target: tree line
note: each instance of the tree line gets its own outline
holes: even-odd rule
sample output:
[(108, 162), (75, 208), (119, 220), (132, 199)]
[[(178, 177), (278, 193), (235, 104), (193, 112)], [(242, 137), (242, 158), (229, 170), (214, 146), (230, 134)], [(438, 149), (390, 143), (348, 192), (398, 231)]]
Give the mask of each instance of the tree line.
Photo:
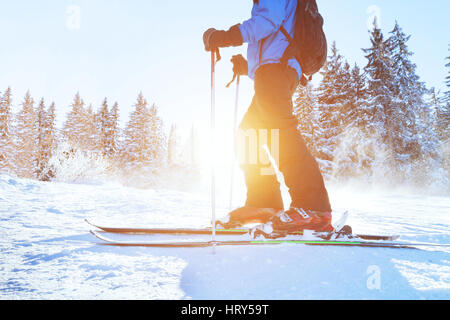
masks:
[[(119, 128), (119, 106), (117, 102), (110, 107), (106, 97), (98, 110), (94, 110), (92, 104), (86, 105), (78, 92), (75, 96), (66, 119), (61, 129), (57, 128), (55, 122), (55, 102), (46, 107), (43, 97), (37, 105), (28, 91), (24, 98), (17, 114), (12, 114), (12, 95), (10, 87), (0, 97), (0, 171), (7, 172), (22, 177), (48, 181), (55, 177), (55, 161), (50, 160), (58, 154), (57, 164), (67, 161), (74, 153), (81, 152), (90, 156), (104, 159), (109, 165), (109, 170), (119, 170), (125, 174), (139, 169), (156, 170), (165, 164), (169, 166), (179, 164), (176, 157), (179, 147), (176, 134), (176, 127), (172, 126), (168, 140), (163, 129), (163, 122), (158, 113), (158, 109), (155, 104), (149, 105), (141, 92), (138, 96), (128, 122), (124, 129)], [(58, 148), (62, 143), (70, 147), (58, 153)]]
[[(332, 44), (327, 63), (321, 73), (323, 78), (318, 86), (298, 87), (295, 103), (295, 112), (299, 121), (299, 129), (322, 168), (330, 177), (343, 178), (363, 175), (369, 177), (373, 175), (376, 167), (393, 168), (392, 172), (404, 180), (418, 171), (429, 171), (435, 168), (445, 168), (448, 180), (449, 164), (450, 77), (446, 78), (447, 91), (443, 93), (427, 88), (417, 75), (416, 66), (411, 60), (412, 53), (406, 45), (411, 36), (405, 34), (397, 22), (387, 38), (375, 22), (370, 34), (371, 47), (363, 50), (367, 63), (362, 69), (356, 64), (351, 66), (339, 52), (336, 43)], [(446, 67), (450, 68), (450, 57), (448, 57)]]
[[(412, 53), (407, 46), (410, 36), (405, 34), (397, 22), (387, 38), (375, 22), (370, 34), (371, 47), (362, 50), (368, 63), (362, 68), (355, 64), (351, 66), (339, 52), (336, 43), (332, 44), (327, 63), (321, 71), (322, 79), (317, 86), (298, 87), (295, 98), (294, 110), (298, 120), (298, 127), (310, 149), (327, 176), (333, 178), (372, 177), (380, 167), (383, 178), (387, 175), (385, 169), (390, 167), (389, 178), (395, 176), (406, 181), (409, 177), (440, 169), (440, 175), (449, 180), (450, 139), (449, 125), (450, 117), (450, 56), (444, 66), (449, 69), (445, 82), (447, 90), (443, 93), (426, 87), (417, 74), (417, 67), (411, 60)], [(162, 166), (179, 166), (186, 162), (195, 167), (195, 135), (192, 129), (189, 144), (192, 148), (188, 161), (179, 161), (179, 144), (176, 126), (172, 126), (168, 137), (164, 134), (163, 123), (155, 104), (149, 105), (142, 93), (138, 96), (125, 128), (119, 128), (119, 105), (115, 102), (111, 107), (106, 98), (98, 110), (94, 110), (92, 105), (86, 105), (78, 92), (75, 96), (62, 129), (55, 127), (55, 103), (46, 106), (43, 98), (36, 104), (29, 92), (25, 96), (16, 115), (11, 112), (12, 100), (11, 88), (0, 95), (0, 171), (13, 173), (21, 177), (50, 180), (55, 176), (55, 151), (63, 143), (71, 147), (58, 154), (58, 161), (63, 162), (74, 152), (80, 151), (104, 158), (113, 169), (126, 173), (142, 169), (153, 172)]]

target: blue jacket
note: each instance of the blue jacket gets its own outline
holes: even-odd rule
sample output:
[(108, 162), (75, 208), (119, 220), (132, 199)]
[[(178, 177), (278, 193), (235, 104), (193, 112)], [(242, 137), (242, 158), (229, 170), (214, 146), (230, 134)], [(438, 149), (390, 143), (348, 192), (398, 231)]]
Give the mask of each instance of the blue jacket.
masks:
[[(262, 65), (273, 63), (279, 63), (283, 54), (289, 43), (285, 36), (278, 29), (283, 25), (289, 34), (293, 37), (296, 17), (297, 0), (259, 0), (259, 4), (254, 4), (252, 11), (252, 18), (240, 24), (240, 29), (244, 43), (248, 43), (248, 50), (247, 55), (249, 71), (249, 78), (254, 79), (256, 71)], [(297, 71), (300, 79), (302, 75), (300, 66), (296, 59), (291, 59), (288, 64)], [(261, 45), (263, 42), (261, 61), (260, 58)]]

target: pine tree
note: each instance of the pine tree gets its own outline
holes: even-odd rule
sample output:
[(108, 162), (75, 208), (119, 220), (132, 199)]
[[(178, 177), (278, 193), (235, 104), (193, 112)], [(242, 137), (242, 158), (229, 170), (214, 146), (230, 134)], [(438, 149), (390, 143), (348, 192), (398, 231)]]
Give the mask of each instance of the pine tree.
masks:
[(109, 158), (114, 160), (117, 158), (117, 154), (119, 149), (120, 130), (119, 125), (119, 106), (116, 101), (108, 115), (108, 129), (106, 154)]
[(150, 127), (150, 138), (151, 156), (154, 168), (159, 167), (166, 161), (167, 150), (166, 139), (164, 132), (163, 122), (158, 113), (158, 109), (156, 105), (152, 104), (148, 111), (148, 120)]
[(446, 78), (446, 82), (447, 90), (441, 98), (437, 108), (436, 109), (436, 125), (441, 145), (440, 149), (442, 154), (443, 162), (443, 167), (447, 172), (447, 178), (450, 178), (450, 118), (450, 56), (446, 58), (448, 62), (445, 66), (449, 69), (448, 74)]
[(367, 95), (366, 80), (359, 67), (356, 63), (350, 72), (349, 87), (348, 85), (346, 89), (346, 105), (344, 105), (343, 114), (344, 119), (345, 117), (345, 127), (352, 127), (361, 129), (364, 122), (363, 118), (364, 114), (362, 111), (365, 107), (367, 103)]
[[(446, 102), (447, 106), (450, 105), (450, 56), (449, 56), (445, 59), (449, 62), (446, 65), (447, 68), (449, 69), (447, 73), (448, 73), (447, 77), (446, 78), (446, 82), (447, 90), (445, 93), (444, 102)], [(450, 50), (450, 44), (449, 46), (449, 52)]]
[(140, 93), (134, 106), (135, 110), (130, 114), (130, 119), (124, 132), (124, 138), (123, 147), (121, 152), (122, 163), (125, 170), (144, 168), (154, 170), (158, 168), (163, 162), (167, 153), (165, 136), (163, 130), (163, 123), (158, 114), (157, 106), (153, 104), (149, 109), (146, 99)]
[(49, 150), (47, 150), (46, 145), (46, 121), (47, 115), (45, 109), (45, 103), (43, 97), (40, 102), (36, 111), (37, 121), (37, 149), (36, 153), (37, 158), (36, 177), (41, 180), (42, 179), (41, 175), (45, 168), (47, 163)]
[(296, 92), (295, 96), (294, 109), (294, 113), (298, 121), (298, 129), (302, 135), (308, 148), (314, 156), (318, 155), (316, 142), (319, 131), (318, 121), (317, 116), (318, 113), (317, 108), (317, 102), (312, 85), (305, 86), (298, 86)]
[(51, 157), (53, 153), (56, 149), (58, 140), (57, 136), (56, 119), (56, 107), (54, 102), (52, 102), (46, 113), (46, 144), (47, 148), (49, 151), (49, 156)]
[(371, 158), (367, 151), (371, 149), (366, 146), (371, 141), (365, 131), (364, 123), (366, 123), (365, 114), (365, 109), (367, 105), (367, 101), (366, 80), (357, 63), (350, 71), (350, 66), (346, 63), (344, 66), (344, 77), (348, 84), (343, 88), (344, 96), (341, 114), (342, 120), (342, 131), (339, 137), (339, 147), (334, 153), (334, 161), (333, 176), (341, 178), (348, 178), (354, 176), (358, 176), (363, 171), (370, 167)]
[(49, 181), (53, 176), (49, 163), (51, 157), (56, 147), (55, 124), (55, 105), (53, 102), (47, 111), (45, 109), (45, 105), (43, 97), (36, 111), (37, 117), (37, 160), (36, 177), (42, 181)]
[(86, 151), (94, 152), (97, 151), (97, 141), (98, 137), (97, 132), (97, 116), (95, 112), (93, 110), (92, 104), (90, 104), (85, 111), (84, 121), (85, 135), (85, 142), (83, 142), (83, 146)]
[(108, 143), (109, 125), (108, 121), (109, 113), (107, 99), (106, 97), (96, 117), (97, 123), (97, 136), (98, 140), (96, 149), (100, 152), (101, 155), (106, 156), (108, 153)]
[(73, 148), (78, 149), (85, 150), (89, 148), (90, 135), (91, 133), (86, 130), (87, 114), (84, 108), (84, 102), (81, 97), (79, 93), (77, 93), (71, 106), (71, 110), (67, 116), (67, 119), (64, 125), (63, 130), (63, 134), (65, 139)]
[(0, 133), (2, 137), (10, 136), (9, 135), (9, 129), (11, 121), (11, 107), (12, 103), (11, 94), (11, 89), (8, 87), (2, 97), (0, 92), (0, 129), (1, 129)]
[[(450, 56), (445, 59), (449, 61), (446, 65), (448, 69), (448, 75), (446, 78), (446, 85), (447, 89), (443, 96), (441, 100), (436, 111), (437, 123), (437, 132), (438, 130), (440, 140), (444, 142), (450, 140), (450, 129), (449, 131), (450, 125)], [(450, 45), (449, 48), (450, 50)]]
[(9, 87), (2, 96), (0, 93), (0, 171), (11, 172), (13, 169), (14, 148), (13, 141), (11, 135), (12, 116), (11, 111), (11, 106), (12, 102), (11, 95), (11, 89)]
[(342, 112), (346, 103), (346, 96), (348, 88), (350, 76), (349, 68), (348, 64), (343, 61), (343, 57), (339, 54), (335, 43), (332, 44), (331, 51), (331, 56), (329, 56), (327, 63), (322, 72), (323, 79), (320, 85), (316, 90), (317, 96), (319, 115), (319, 122), (320, 130), (317, 142), (318, 157), (323, 160), (332, 161), (334, 157), (335, 148), (339, 145), (339, 136), (342, 132), (345, 121)]
[[(373, 144), (382, 143), (384, 150), (392, 150), (393, 142), (393, 137), (392, 132), (395, 131), (395, 122), (392, 121), (392, 114), (395, 109), (393, 102), (395, 98), (392, 85), (394, 81), (391, 54), (389, 47), (383, 36), (382, 31), (378, 27), (376, 17), (374, 20), (374, 27), (371, 33), (370, 38), (372, 46), (367, 49), (363, 49), (366, 55), (368, 62), (364, 69), (364, 75), (367, 80), (367, 102), (363, 110), (361, 110), (362, 127), (364, 128), (364, 135), (371, 137)], [(391, 151), (384, 154), (384, 160), (385, 165), (391, 164), (395, 162), (395, 156)], [(368, 162), (374, 161), (376, 155), (369, 151), (368, 155), (369, 159)], [(371, 149), (377, 153), (379, 148), (374, 145)]]
[(437, 148), (432, 144), (437, 144), (436, 136), (433, 129), (430, 125), (432, 112), (430, 106), (425, 103), (424, 97), (428, 92), (424, 84), (416, 73), (416, 65), (411, 62), (410, 58), (413, 54), (409, 50), (407, 46), (410, 36), (405, 35), (397, 22), (388, 41), (389, 48), (391, 52), (391, 59), (393, 63), (393, 81), (392, 85), (395, 98), (393, 102), (394, 107), (388, 119), (390, 124), (393, 145), (392, 146), (398, 158), (402, 162), (428, 156)]
[(34, 178), (37, 170), (37, 123), (36, 114), (34, 108), (34, 101), (29, 92), (27, 92), (25, 96), (24, 101), (22, 104), (22, 108), (18, 114), (16, 120), (15, 145), (16, 155), (15, 153), (16, 172), (18, 176), (28, 178)]
[(126, 171), (137, 168), (142, 168), (151, 164), (151, 151), (149, 146), (150, 144), (150, 128), (148, 122), (148, 115), (147, 102), (141, 93), (140, 93), (134, 106), (135, 110), (130, 114), (130, 118), (124, 133), (124, 141), (121, 158), (122, 160), (123, 166)]

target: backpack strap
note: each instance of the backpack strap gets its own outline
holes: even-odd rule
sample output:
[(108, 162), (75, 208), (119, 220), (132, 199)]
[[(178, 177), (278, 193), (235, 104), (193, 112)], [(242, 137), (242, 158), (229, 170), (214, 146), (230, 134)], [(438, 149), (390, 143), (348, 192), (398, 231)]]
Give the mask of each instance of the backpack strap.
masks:
[(300, 60), (296, 55), (296, 52), (298, 52), (296, 48), (296, 44), (294, 40), (286, 30), (283, 26), (282, 27), (281, 25), (280, 30), (287, 39), (289, 41), (289, 45), (286, 49), (281, 59), (281, 64), (287, 67), (288, 63), (291, 58), (295, 58), (298, 62), (300, 66), (302, 72), (302, 76), (300, 80), (300, 84), (303, 86), (306, 86), (308, 82), (312, 80), (312, 77), (306, 77), (303, 70), (302, 64)]
[(287, 39), (289, 42), (289, 44), (284, 53), (281, 59), (281, 63), (284, 65), (287, 65), (289, 60), (294, 54), (295, 43), (293, 39), (283, 26), (282, 27), (281, 25), (280, 30)]

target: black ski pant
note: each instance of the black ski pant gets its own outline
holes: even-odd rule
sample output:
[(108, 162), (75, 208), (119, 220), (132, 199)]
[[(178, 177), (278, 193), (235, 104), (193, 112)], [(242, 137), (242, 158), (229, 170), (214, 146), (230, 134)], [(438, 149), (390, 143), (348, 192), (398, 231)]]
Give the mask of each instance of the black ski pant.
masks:
[(246, 206), (250, 207), (284, 209), (280, 188), (275, 172), (267, 155), (268, 150), (282, 173), (292, 199), (291, 206), (308, 210), (327, 212), (332, 212), (327, 191), (325, 187), (323, 178), (316, 161), (309, 151), (297, 127), (299, 123), (293, 114), (293, 107), (292, 98), (298, 84), (298, 74), (294, 69), (278, 64), (269, 64), (260, 67), (257, 71), (255, 77), (255, 96), (241, 124), (238, 136), (237, 153), (240, 165), (244, 172), (247, 189), (247, 197)]

